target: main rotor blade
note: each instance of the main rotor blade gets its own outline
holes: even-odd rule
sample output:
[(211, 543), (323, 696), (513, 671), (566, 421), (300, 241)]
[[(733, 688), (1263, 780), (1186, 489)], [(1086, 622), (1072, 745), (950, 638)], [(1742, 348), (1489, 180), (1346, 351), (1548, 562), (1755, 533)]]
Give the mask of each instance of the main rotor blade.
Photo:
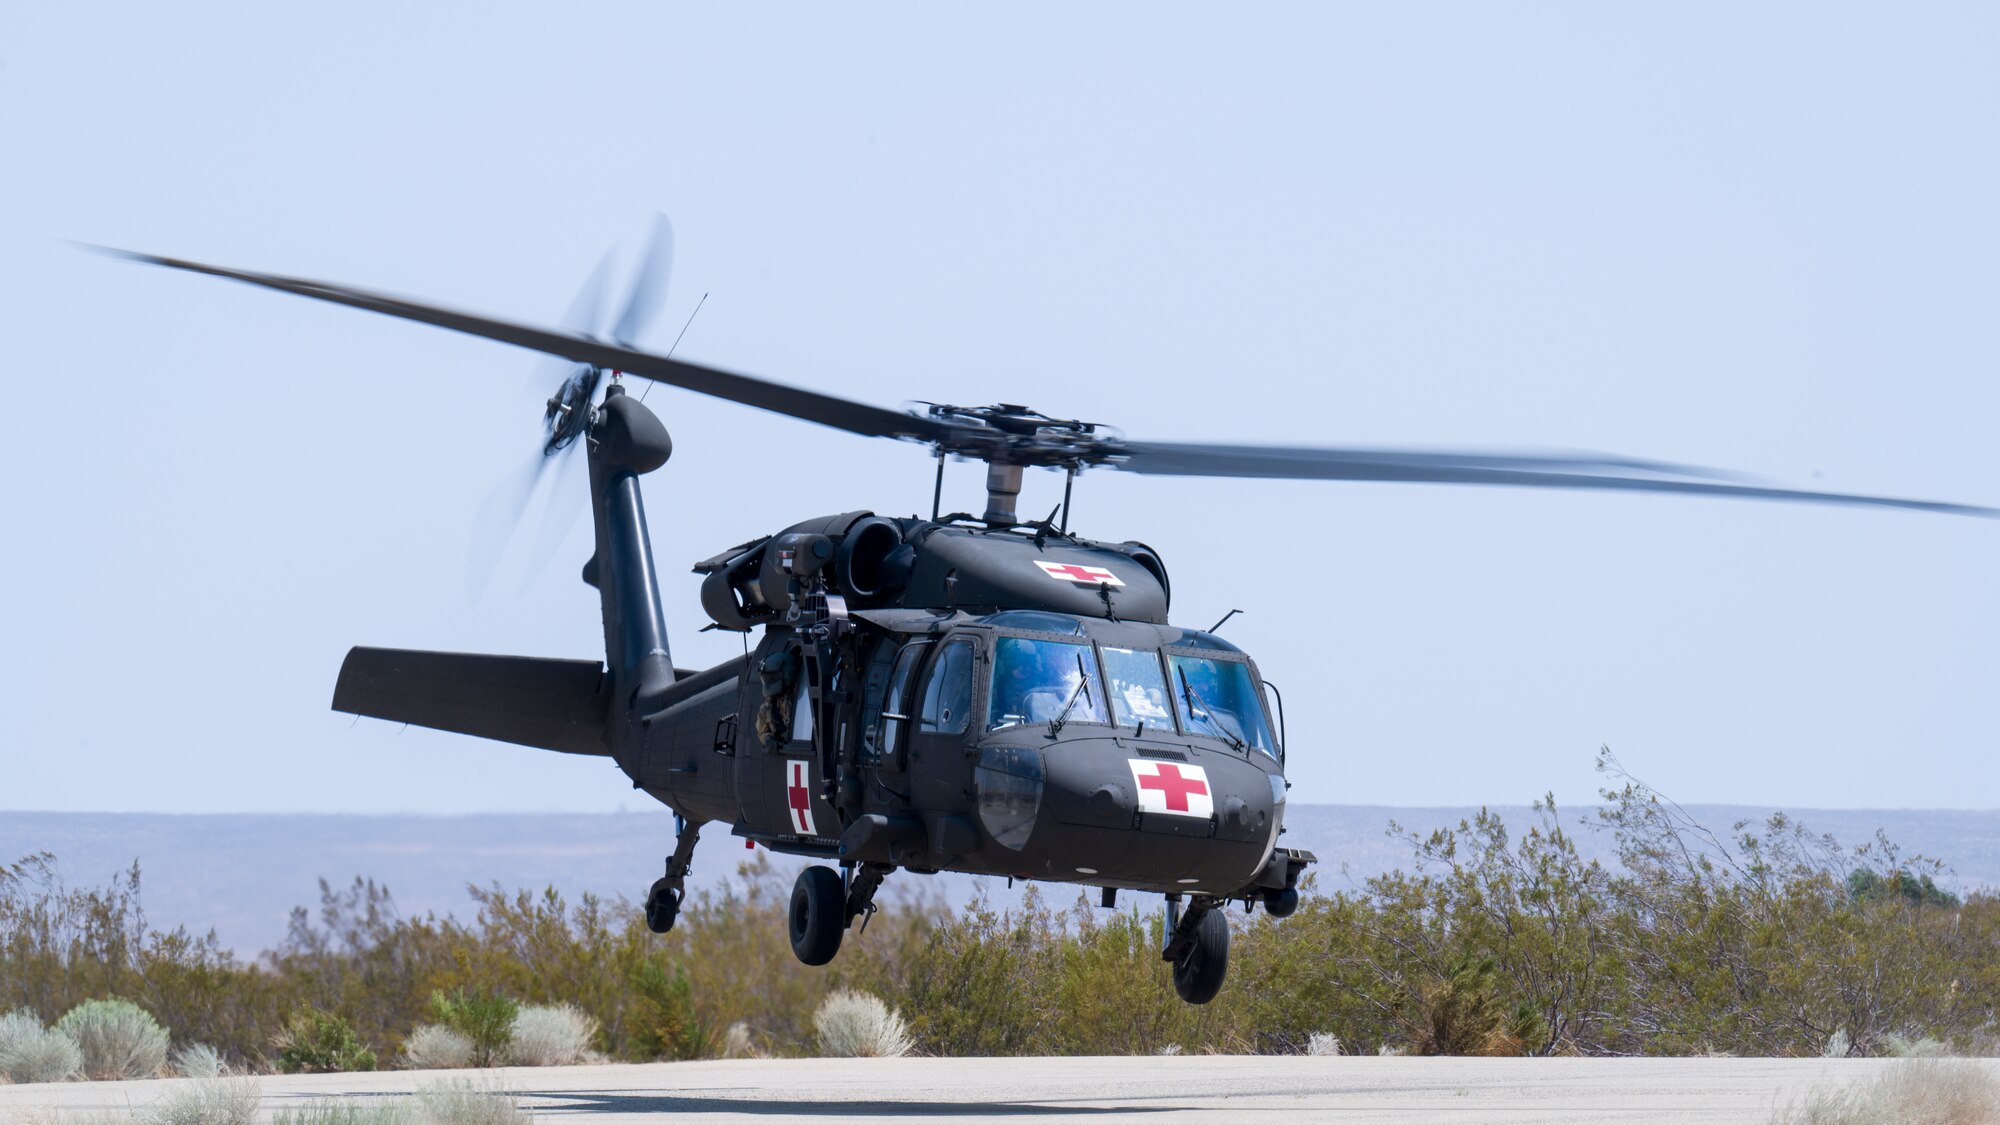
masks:
[(1124, 442), (1109, 464), (1115, 468), (1141, 474), (1245, 478), (1503, 485), (1549, 488), (1627, 490), (1910, 509), (1945, 514), (2000, 518), (2000, 509), (1934, 501), (1780, 488), (1721, 479), (1712, 471), (1652, 462), (1588, 456), (1511, 456), (1494, 454), (1181, 443)]
[(669, 358), (567, 333), (435, 306), (364, 289), (108, 248), (93, 248), (130, 260), (230, 279), (445, 328), (514, 345), (866, 436), (927, 440), (939, 439), (955, 429), (949, 424), (741, 374)]

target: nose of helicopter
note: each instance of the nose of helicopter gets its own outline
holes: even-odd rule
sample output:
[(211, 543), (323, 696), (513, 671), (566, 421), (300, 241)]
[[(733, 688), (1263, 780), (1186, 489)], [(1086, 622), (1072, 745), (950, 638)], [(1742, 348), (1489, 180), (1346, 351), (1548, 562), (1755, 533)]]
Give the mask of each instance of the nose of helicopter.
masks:
[(1249, 885), (1271, 855), (1281, 820), (1284, 784), (1276, 764), (1253, 751), (1247, 754), (1205, 744), (1205, 740), (1089, 736), (1064, 738), (1040, 747), (992, 745), (983, 752), (976, 779), (982, 823), (994, 841), (1013, 852), (1023, 874), (1152, 890), (1231, 894)]

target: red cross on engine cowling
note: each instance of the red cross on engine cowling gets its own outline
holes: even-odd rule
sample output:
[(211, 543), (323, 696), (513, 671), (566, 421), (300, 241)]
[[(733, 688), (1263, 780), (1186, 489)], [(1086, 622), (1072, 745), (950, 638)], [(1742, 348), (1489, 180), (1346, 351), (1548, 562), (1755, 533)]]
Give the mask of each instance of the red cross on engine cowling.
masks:
[(1109, 568), (1070, 563), (1059, 563), (1036, 559), (1036, 566), (1050, 578), (1090, 585), (1125, 586), (1124, 582)]

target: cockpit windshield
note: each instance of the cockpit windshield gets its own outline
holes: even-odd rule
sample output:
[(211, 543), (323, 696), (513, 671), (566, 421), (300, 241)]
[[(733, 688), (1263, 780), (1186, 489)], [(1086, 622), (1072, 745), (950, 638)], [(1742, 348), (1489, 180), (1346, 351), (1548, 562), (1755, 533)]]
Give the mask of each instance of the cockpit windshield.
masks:
[(1125, 649), (1106, 646), (1101, 649), (1116, 723), (1122, 727), (1149, 728), (1171, 732), (1173, 728), (1168, 686), (1163, 678), (1158, 651)]
[(1105, 696), (1099, 680), (1093, 652), (1088, 644), (1004, 636), (996, 639), (988, 730), (1025, 723), (1074, 722), (1105, 722)]
[(1246, 744), (1272, 757), (1277, 757), (1276, 745), (1247, 664), (1195, 656), (1169, 655), (1170, 689), (1176, 701), (1185, 732), (1219, 738), (1229, 742)]

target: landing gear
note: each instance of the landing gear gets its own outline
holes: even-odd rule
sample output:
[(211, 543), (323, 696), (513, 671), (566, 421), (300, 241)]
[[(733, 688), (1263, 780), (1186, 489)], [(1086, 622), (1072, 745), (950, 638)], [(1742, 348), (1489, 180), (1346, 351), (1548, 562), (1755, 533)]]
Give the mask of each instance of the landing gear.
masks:
[(848, 869), (846, 877), (827, 866), (812, 866), (801, 872), (795, 885), (789, 912), (789, 931), (793, 950), (801, 962), (815, 966), (829, 963), (838, 951), (845, 931), (858, 916), (865, 931), (867, 920), (877, 909), (872, 900), (884, 878), (893, 868), (886, 864), (865, 863)]
[(803, 964), (817, 966), (829, 963), (838, 951), (845, 928), (846, 889), (838, 873), (826, 866), (811, 866), (801, 871), (792, 894), (789, 915), (789, 935), (794, 953)]
[(1197, 895), (1183, 915), (1178, 894), (1167, 897), (1168, 938), (1162, 956), (1172, 967), (1172, 978), (1177, 995), (1190, 1004), (1205, 1004), (1217, 995), (1227, 975), (1230, 931), (1220, 900)]
[(690, 825), (676, 815), (677, 837), (676, 848), (666, 865), (666, 874), (650, 887), (644, 905), (645, 920), (650, 931), (657, 934), (665, 934), (673, 928), (685, 893), (684, 881), (691, 867), (692, 854), (700, 833), (700, 824)]

